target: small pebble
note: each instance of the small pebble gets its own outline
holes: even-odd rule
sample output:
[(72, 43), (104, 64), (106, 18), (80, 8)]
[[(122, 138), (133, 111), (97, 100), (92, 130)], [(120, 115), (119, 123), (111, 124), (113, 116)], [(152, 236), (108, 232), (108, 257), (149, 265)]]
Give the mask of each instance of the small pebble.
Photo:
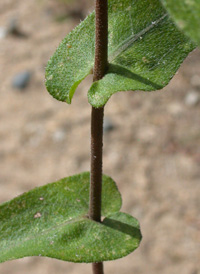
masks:
[(198, 104), (200, 100), (200, 94), (198, 92), (191, 90), (193, 91), (191, 91), (186, 95), (185, 100), (185, 104), (189, 106), (194, 106)]
[(52, 136), (53, 141), (56, 142), (62, 142), (65, 138), (66, 134), (64, 130), (60, 129), (60, 130), (55, 131)]
[(105, 117), (104, 120), (103, 129), (104, 133), (110, 132), (110, 131), (114, 129), (114, 126), (112, 122), (109, 118)]
[(26, 88), (28, 85), (30, 81), (31, 77), (31, 72), (29, 71), (25, 71), (20, 73), (19, 73), (14, 76), (12, 80), (12, 84), (13, 88), (22, 90)]
[(11, 18), (9, 22), (8, 21), (7, 31), (6, 29), (6, 34), (16, 36), (14, 37), (25, 38), (28, 36), (23, 32), (21, 31), (18, 25), (18, 20), (15, 18)]
[(15, 32), (18, 28), (18, 23), (16, 18), (11, 18), (8, 23), (7, 29), (7, 33), (10, 34), (15, 33)]

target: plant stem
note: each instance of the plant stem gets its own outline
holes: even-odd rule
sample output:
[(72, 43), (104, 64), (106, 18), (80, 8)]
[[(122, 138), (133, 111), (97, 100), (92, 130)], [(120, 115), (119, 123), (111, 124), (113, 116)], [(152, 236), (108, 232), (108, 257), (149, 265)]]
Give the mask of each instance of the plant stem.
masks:
[(91, 117), (91, 165), (90, 186), (90, 200), (89, 217), (93, 220), (100, 222), (101, 220), (101, 199), (102, 177), (102, 159), (103, 137), (103, 119), (104, 109), (102, 108), (98, 109), (92, 108)]
[(92, 265), (93, 273), (98, 274), (102, 274), (103, 272), (103, 263), (101, 262), (99, 263), (93, 263)]
[[(101, 200), (102, 178), (102, 168), (103, 134), (103, 122), (104, 108), (100, 108), (96, 109), (92, 107), (91, 116), (91, 166), (90, 189), (90, 197), (89, 214), (89, 218), (97, 222), (101, 222)], [(96, 34), (95, 45), (95, 57), (94, 74), (93, 81), (97, 81), (103, 78), (105, 74), (107, 68), (108, 60), (107, 62), (108, 50), (108, 0), (96, 0), (95, 9), (96, 27), (95, 36)], [(102, 261), (97, 263), (93, 263), (92, 267), (94, 274), (103, 274), (103, 265)]]
[[(100, 222), (101, 220), (101, 195), (102, 173), (102, 160), (103, 138), (103, 120), (104, 108), (99, 108), (97, 109), (92, 107), (91, 118), (91, 167), (90, 190), (90, 200), (89, 217), (94, 220)], [(107, 58), (108, 36), (108, 16), (107, 11), (108, 9), (107, 4), (107, 0), (96, 0), (96, 5), (95, 9), (96, 15), (96, 30), (95, 57), (94, 74), (93, 81), (101, 80), (105, 74), (107, 67)]]
[(95, 59), (94, 72), (94, 76), (93, 81), (101, 80), (104, 76), (107, 68), (108, 60), (108, 4), (108, 0), (96, 0), (95, 13), (96, 27), (95, 36), (96, 34), (95, 47)]

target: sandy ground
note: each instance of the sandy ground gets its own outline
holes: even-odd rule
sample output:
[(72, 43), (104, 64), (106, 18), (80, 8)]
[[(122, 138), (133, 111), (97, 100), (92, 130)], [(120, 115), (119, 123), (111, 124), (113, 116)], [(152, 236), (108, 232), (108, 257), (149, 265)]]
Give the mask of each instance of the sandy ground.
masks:
[[(143, 238), (140, 248), (129, 256), (114, 262), (105, 262), (105, 273), (144, 274), (200, 274), (200, 198), (200, 103), (189, 105), (186, 99), (187, 94), (194, 91), (200, 94), (200, 51), (195, 50), (185, 61), (177, 74), (167, 87), (160, 91), (150, 93), (138, 92), (118, 93), (111, 98), (105, 109), (105, 118), (113, 124), (113, 130), (106, 132), (104, 138), (104, 172), (112, 177), (117, 183), (123, 198), (123, 211), (130, 213), (140, 220)], [(0, 27), (5, 27), (12, 18), (17, 18), (20, 30), (27, 35), (26, 39), (10, 35), (0, 39), (0, 118), (0, 202), (6, 201), (30, 189), (89, 169), (90, 135), (90, 106), (87, 101), (86, 93), (92, 79), (87, 79), (77, 90), (71, 106), (56, 101), (45, 91), (44, 80), (45, 65), (61, 40), (80, 20), (69, 18), (65, 20), (59, 14), (64, 9), (53, 1), (20, 0), (5, 0), (0, 2)], [(31, 257), (1, 264), (0, 274), (36, 274), (91, 273), (91, 265), (70, 263), (47, 258)], [(29, 87), (22, 92), (12, 88), (12, 80), (15, 75), (24, 70), (32, 71)]]

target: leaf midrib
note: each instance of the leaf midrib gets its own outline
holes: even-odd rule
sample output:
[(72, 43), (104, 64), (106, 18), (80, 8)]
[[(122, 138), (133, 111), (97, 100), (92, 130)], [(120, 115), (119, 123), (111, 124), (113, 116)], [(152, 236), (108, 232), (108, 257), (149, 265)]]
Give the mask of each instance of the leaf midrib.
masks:
[(139, 33), (130, 35), (130, 36), (121, 43), (120, 44), (117, 48), (113, 50), (113, 52), (109, 55), (108, 60), (110, 63), (114, 61), (117, 57), (125, 51), (137, 40), (144, 35), (149, 31), (155, 27), (167, 17), (168, 15), (166, 12), (164, 15), (159, 18), (141, 31)]

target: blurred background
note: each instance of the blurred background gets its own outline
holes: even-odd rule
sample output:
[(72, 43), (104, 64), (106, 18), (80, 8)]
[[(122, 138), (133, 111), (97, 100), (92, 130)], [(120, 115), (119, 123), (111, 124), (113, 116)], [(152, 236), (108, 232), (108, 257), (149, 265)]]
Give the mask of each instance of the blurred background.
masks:
[[(200, 190), (199, 186), (200, 178), (200, 50), (195, 50), (190, 54), (168, 86), (162, 90), (150, 93), (146, 92), (122, 92), (112, 96), (105, 109), (104, 138), (104, 172), (112, 177), (117, 183), (123, 198), (123, 210), (139, 219), (143, 235), (143, 240), (139, 249), (128, 256), (117, 261), (105, 263), (105, 274), (117, 273), (122, 274), (200, 274)], [(47, 92), (44, 85), (45, 66), (61, 40), (73, 28), (93, 9), (93, 0), (2, 0), (0, 4), (0, 113), (1, 120), (0, 129), (0, 202), (6, 201), (32, 188), (90, 169), (90, 106), (87, 101), (87, 92), (92, 79), (88, 78), (82, 83), (76, 92), (71, 106), (53, 99)], [(55, 274), (91, 273), (91, 264), (75, 264), (47, 258), (31, 257), (0, 264), (0, 273), (5, 274)]]

